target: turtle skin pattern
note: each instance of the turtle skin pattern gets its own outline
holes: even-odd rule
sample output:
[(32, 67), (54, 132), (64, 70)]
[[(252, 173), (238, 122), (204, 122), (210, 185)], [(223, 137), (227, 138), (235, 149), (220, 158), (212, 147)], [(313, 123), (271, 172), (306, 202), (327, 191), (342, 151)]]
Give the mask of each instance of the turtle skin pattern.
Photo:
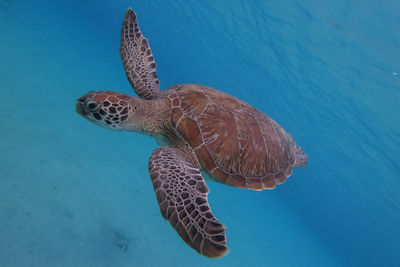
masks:
[(125, 15), (121, 32), (121, 39), (120, 54), (126, 73), (129, 82), (139, 96), (146, 100), (154, 99), (159, 93), (160, 82), (159, 81), (156, 72), (156, 63), (155, 61), (147, 39), (143, 36), (139, 28), (136, 14), (129, 8)]
[(190, 163), (185, 161), (180, 155), (180, 150), (166, 146), (157, 149), (152, 153), (149, 163), (149, 171), (162, 216), (171, 223), (182, 239), (189, 245), (201, 254), (211, 258), (220, 257), (228, 252), (226, 245), (225, 228), (215, 217), (212, 213), (207, 198), (209, 190), (202, 177), (199, 169), (195, 167)]

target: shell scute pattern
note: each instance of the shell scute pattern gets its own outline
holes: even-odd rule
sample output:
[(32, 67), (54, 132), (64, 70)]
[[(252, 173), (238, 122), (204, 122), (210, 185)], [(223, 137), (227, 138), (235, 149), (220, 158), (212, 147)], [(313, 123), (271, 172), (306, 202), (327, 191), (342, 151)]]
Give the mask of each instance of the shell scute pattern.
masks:
[(236, 187), (256, 190), (271, 189), (284, 182), (291, 173), (294, 162), (294, 142), (291, 138), (279, 125), (266, 115), (247, 104), (229, 95), (211, 88), (199, 85), (181, 85), (169, 88), (167, 95), (171, 102), (172, 108), (172, 124), (177, 130), (193, 148), (202, 167), (220, 182)]
[[(237, 130), (237, 135), (239, 144), (240, 154), (239, 158), (240, 162), (240, 167), (241, 173), (245, 176), (249, 177), (253, 177), (262, 176), (263, 172), (266, 168), (267, 159), (268, 155), (264, 142), (261, 130), (258, 126), (257, 120), (252, 116), (243, 112), (242, 110), (235, 110), (234, 113), (236, 124), (238, 125)], [(253, 136), (251, 142), (248, 142), (248, 136)]]
[(180, 104), (180, 106), (185, 115), (186, 115), (193, 119), (197, 120), (199, 116), (205, 108), (209, 101), (208, 97), (202, 92), (200, 91), (196, 91), (188, 92), (182, 91), (179, 95)]
[(219, 108), (216, 104), (212, 104), (203, 112), (198, 120), (203, 135), (204, 141), (214, 160), (221, 169), (230, 173), (239, 173), (239, 150), (237, 144), (238, 141), (237, 136), (237, 131), (234, 117), (232, 113), (227, 110)]

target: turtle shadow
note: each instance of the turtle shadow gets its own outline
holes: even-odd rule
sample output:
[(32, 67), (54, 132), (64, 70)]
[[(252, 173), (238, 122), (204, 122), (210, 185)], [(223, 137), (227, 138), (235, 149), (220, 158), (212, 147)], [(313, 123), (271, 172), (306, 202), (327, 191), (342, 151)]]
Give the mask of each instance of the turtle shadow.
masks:
[(130, 239), (129, 239), (120, 232), (116, 230), (114, 232), (114, 243), (121, 251), (126, 252), (128, 251), (129, 243), (130, 243)]

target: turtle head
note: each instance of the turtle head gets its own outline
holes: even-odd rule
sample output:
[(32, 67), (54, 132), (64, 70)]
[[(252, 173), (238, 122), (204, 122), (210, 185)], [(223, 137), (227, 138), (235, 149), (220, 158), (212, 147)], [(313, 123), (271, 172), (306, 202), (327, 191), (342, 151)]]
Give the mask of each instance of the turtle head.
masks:
[(115, 130), (129, 130), (129, 118), (135, 109), (134, 101), (134, 97), (110, 91), (92, 91), (77, 100), (76, 107), (76, 111), (85, 118), (102, 127)]

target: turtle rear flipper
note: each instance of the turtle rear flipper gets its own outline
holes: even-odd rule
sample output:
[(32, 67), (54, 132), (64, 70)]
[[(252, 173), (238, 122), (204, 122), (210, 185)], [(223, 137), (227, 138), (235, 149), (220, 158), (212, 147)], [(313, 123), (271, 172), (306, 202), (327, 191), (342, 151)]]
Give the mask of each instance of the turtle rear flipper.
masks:
[(224, 256), (228, 251), (226, 246), (225, 227), (218, 221), (211, 212), (207, 197), (209, 190), (202, 177), (199, 169), (194, 167), (191, 163), (186, 162), (180, 154), (180, 150), (166, 146), (156, 149), (152, 154), (149, 163), (149, 169), (157, 199), (159, 203), (162, 216), (169, 221), (184, 241), (199, 253), (205, 256), (213, 258)]
[(308, 160), (308, 156), (305, 153), (301, 147), (296, 145), (295, 152), (295, 166), (298, 167), (302, 167), (306, 165), (307, 165)]
[(156, 98), (160, 94), (159, 85), (160, 84), (156, 72), (156, 64), (147, 40), (142, 34), (139, 28), (136, 15), (132, 9), (128, 9), (125, 15), (121, 32), (121, 42), (120, 53), (128, 80), (135, 91), (140, 97), (148, 100)]

